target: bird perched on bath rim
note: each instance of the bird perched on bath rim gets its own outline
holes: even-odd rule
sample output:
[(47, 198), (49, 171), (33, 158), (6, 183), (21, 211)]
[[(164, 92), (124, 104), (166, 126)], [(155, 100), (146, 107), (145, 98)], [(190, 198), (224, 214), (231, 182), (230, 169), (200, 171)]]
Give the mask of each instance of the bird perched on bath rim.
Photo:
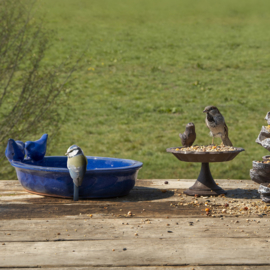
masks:
[(213, 138), (212, 139), (212, 144), (214, 144), (214, 137), (221, 137), (222, 143), (226, 146), (232, 146), (232, 144), (228, 136), (228, 128), (225, 122), (224, 118), (216, 106), (206, 106), (203, 112), (206, 113), (206, 117), (205, 122), (207, 126), (210, 130), (210, 134)]
[(79, 197), (79, 188), (82, 184), (84, 176), (86, 171), (87, 165), (87, 158), (85, 157), (83, 152), (81, 148), (76, 145), (71, 145), (68, 149), (66, 154), (68, 158), (67, 161), (67, 165), (70, 175), (73, 180), (74, 186), (74, 195), (73, 197), (74, 201), (77, 201)]
[(195, 127), (196, 126), (192, 123), (188, 123), (186, 126), (185, 132), (181, 134), (180, 132), (179, 136), (181, 139), (181, 140), (183, 147), (191, 147), (194, 142), (196, 138)]

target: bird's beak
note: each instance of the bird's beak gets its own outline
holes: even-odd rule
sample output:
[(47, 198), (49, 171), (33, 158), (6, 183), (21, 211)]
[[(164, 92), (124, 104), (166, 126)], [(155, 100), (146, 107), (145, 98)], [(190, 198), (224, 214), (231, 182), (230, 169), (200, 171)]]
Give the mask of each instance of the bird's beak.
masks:
[(65, 153), (65, 155), (68, 155), (68, 153)]
[(207, 113), (206, 109), (205, 111), (204, 109), (203, 113)]

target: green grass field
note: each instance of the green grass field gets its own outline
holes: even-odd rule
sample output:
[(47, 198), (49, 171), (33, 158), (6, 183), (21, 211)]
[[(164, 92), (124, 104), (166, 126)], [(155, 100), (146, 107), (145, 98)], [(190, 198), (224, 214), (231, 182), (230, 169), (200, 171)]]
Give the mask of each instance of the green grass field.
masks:
[[(72, 51), (79, 54), (89, 45), (82, 63), (82, 69), (76, 73), (76, 80), (69, 97), (66, 121), (62, 127), (57, 145), (50, 146), (49, 155), (63, 155), (70, 145), (79, 144), (87, 155), (93, 155), (135, 159), (145, 163), (139, 174), (139, 178), (196, 178), (199, 173), (200, 164), (179, 162), (173, 155), (166, 153), (166, 148), (181, 145), (178, 133), (183, 132), (186, 124), (190, 122), (195, 122), (197, 137), (196, 144), (210, 144), (209, 130), (205, 127), (203, 108), (208, 105), (216, 105), (225, 117), (229, 130), (230, 138), (234, 145), (246, 149), (234, 161), (211, 165), (213, 178), (228, 178), (249, 179), (249, 170), (252, 166), (252, 160), (259, 160), (269, 152), (254, 142), (262, 125), (266, 125), (265, 116), (270, 109), (269, 103), (270, 85), (270, 2), (266, 0), (227, 0), (223, 1), (205, 0), (113, 0), (41, 0), (39, 4), (39, 12), (46, 15), (46, 27), (57, 31), (56, 40), (45, 60), (48, 65), (66, 56)], [(216, 142), (221, 143), (217, 137)]]

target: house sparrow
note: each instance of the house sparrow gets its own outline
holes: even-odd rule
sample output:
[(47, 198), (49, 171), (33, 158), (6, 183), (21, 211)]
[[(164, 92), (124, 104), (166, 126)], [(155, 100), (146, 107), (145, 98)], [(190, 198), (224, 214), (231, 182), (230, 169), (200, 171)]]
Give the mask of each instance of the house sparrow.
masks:
[(194, 142), (196, 138), (195, 127), (196, 126), (192, 123), (188, 123), (186, 126), (185, 132), (182, 135), (180, 132), (179, 136), (181, 139), (182, 145), (185, 147), (191, 147)]
[(207, 126), (210, 130), (210, 135), (213, 137), (212, 142), (213, 145), (214, 141), (214, 137), (221, 137), (222, 143), (226, 146), (232, 146), (232, 144), (228, 136), (228, 128), (225, 122), (225, 120), (221, 113), (219, 111), (217, 107), (213, 106), (206, 106), (203, 112), (207, 113), (205, 121)]

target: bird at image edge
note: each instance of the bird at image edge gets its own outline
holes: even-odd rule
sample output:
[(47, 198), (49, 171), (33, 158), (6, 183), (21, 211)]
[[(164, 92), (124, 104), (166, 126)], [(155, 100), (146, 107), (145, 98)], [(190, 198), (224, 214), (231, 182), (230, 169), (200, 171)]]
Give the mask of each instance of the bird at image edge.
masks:
[(74, 186), (74, 195), (73, 197), (74, 201), (77, 201), (79, 197), (79, 188), (82, 184), (84, 176), (86, 171), (87, 165), (87, 159), (84, 154), (81, 148), (76, 145), (71, 145), (68, 149), (66, 154), (68, 158), (67, 161), (67, 165), (70, 175), (73, 180)]

